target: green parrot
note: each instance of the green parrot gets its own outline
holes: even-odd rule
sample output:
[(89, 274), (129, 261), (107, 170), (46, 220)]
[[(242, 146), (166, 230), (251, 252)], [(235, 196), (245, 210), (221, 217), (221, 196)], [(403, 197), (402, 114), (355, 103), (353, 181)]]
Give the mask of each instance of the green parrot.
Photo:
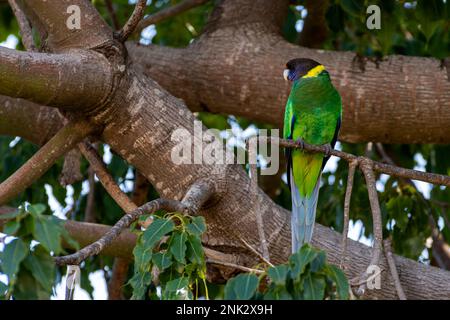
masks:
[(322, 171), (329, 157), (329, 153), (336, 143), (341, 122), (342, 106), (341, 97), (331, 82), (329, 74), (321, 64), (311, 59), (300, 58), (291, 60), (286, 64), (287, 68), (284, 72), (284, 78), (292, 83), (291, 91), (286, 104), (283, 134), (283, 138), (316, 145), (325, 145), (328, 153), (309, 153), (300, 149), (286, 148), (287, 166), (287, 180), (291, 191), (292, 207), (291, 225), (292, 239), (292, 253), (297, 252), (305, 242), (311, 242), (314, 224)]

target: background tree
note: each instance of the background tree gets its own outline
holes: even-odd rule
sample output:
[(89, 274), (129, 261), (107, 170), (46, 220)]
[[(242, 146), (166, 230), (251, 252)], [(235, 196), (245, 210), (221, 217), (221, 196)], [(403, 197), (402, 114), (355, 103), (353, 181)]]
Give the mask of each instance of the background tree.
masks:
[[(272, 263), (285, 263), (289, 255), (289, 192), (280, 175), (259, 177), (259, 211), (255, 209), (251, 182), (241, 165), (173, 165), (169, 156), (174, 144), (169, 138), (174, 130), (183, 127), (192, 133), (195, 116), (208, 128), (234, 129), (228, 143), (244, 147), (243, 140), (259, 128), (277, 128), (281, 126), (288, 87), (281, 75), (285, 62), (294, 57), (311, 57), (326, 66), (343, 98), (344, 110), (339, 149), (393, 165), (446, 175), (450, 175), (449, 146), (450, 71), (448, 59), (450, 48), (450, 5), (448, 1), (271, 1), (150, 1), (145, 10), (147, 17), (138, 24), (137, 30), (123, 46), (123, 33), (119, 32), (131, 16), (139, 16), (134, 3), (126, 1), (79, 1), (69, 1), (79, 6), (87, 19), (80, 30), (66, 31), (67, 1), (0, 1), (0, 42), (13, 35), (19, 38), (19, 23), (23, 34), (16, 50), (28, 49), (29, 53), (0, 48), (0, 144), (1, 152), (0, 177), (0, 209), (12, 220), (1, 220), (5, 234), (19, 236), (19, 241), (7, 236), (2, 256), (2, 272), (9, 275), (8, 280), (0, 289), (16, 298), (45, 298), (50, 296), (52, 286), (61, 280), (64, 269), (53, 267), (48, 254), (61, 255), (64, 247), (70, 247), (69, 235), (83, 247), (97, 239), (126, 213), (134, 212), (137, 206), (160, 197), (182, 201), (195, 184), (212, 177), (206, 187), (209, 199), (198, 211), (206, 220), (207, 228), (202, 240), (208, 262), (206, 276), (212, 297), (223, 294), (221, 284), (239, 271), (238, 266), (253, 268), (262, 260), (252, 249), (259, 248), (260, 240), (254, 227), (257, 216), (261, 212)], [(401, 284), (408, 298), (450, 298), (449, 273), (450, 266), (448, 185), (418, 184), (404, 176), (400, 178), (377, 174), (383, 235), (391, 241)], [(339, 159), (324, 173), (313, 245), (325, 250), (330, 262), (339, 264), (341, 258), (340, 235), (344, 227), (344, 203), (348, 165)], [(131, 285), (123, 286), (134, 274), (128, 266), (136, 238), (131, 232), (125, 232), (98, 256), (89, 257), (82, 265), (82, 287), (93, 293), (87, 276), (98, 269), (104, 272), (111, 298), (131, 297)], [(367, 244), (375, 238), (364, 176), (356, 173), (349, 215)], [(364, 272), (373, 253), (367, 246), (349, 240), (344, 271), (350, 280)], [(384, 257), (379, 264), (383, 267), (381, 290), (367, 290), (365, 298), (397, 298), (395, 284)], [(366, 8), (371, 3), (381, 7), (381, 30), (368, 30), (366, 26)], [(88, 162), (80, 156), (93, 157), (95, 146), (106, 163), (112, 180), (94, 157)], [(30, 254), (24, 242), (38, 239), (40, 244)], [(5, 268), (5, 262), (12, 262), (5, 253), (23, 253)], [(36, 263), (48, 266), (49, 272), (37, 274)], [(53, 221), (55, 212), (68, 218), (63, 222)], [(39, 232), (41, 226), (48, 230), (49, 239)], [(133, 199), (125, 198), (115, 184)], [(10, 213), (21, 205), (22, 211)], [(94, 176), (94, 171), (106, 188)]]

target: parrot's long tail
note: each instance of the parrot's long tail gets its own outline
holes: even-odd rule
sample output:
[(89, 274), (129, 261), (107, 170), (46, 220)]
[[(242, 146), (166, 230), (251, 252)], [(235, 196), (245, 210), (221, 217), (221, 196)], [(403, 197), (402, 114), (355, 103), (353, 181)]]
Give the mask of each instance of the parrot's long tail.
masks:
[(292, 253), (296, 253), (300, 249), (303, 244), (311, 241), (312, 237), (316, 212), (319, 191), (321, 174), (310, 197), (302, 197), (299, 192), (291, 173), (290, 181), (291, 187), (292, 211), (291, 222), (292, 244)]

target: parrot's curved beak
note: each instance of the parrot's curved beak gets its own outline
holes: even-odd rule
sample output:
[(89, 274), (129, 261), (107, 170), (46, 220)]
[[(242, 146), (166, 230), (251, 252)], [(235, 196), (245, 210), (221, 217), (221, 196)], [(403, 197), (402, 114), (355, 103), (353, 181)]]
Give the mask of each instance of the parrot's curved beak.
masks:
[(283, 72), (283, 78), (287, 81), (289, 80), (288, 76), (289, 76), (290, 71), (289, 69), (285, 69)]

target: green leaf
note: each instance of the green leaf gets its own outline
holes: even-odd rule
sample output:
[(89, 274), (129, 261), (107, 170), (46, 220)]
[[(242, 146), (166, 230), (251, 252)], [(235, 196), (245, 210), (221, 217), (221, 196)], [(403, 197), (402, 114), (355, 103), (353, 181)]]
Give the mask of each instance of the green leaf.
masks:
[(8, 286), (2, 282), (0, 280), (0, 297), (4, 296), (5, 295), (7, 290), (8, 290)]
[(171, 243), (170, 246), (170, 251), (174, 257), (177, 261), (183, 264), (185, 264), (186, 247), (186, 242), (187, 238), (185, 233), (176, 232), (172, 237)]
[(172, 265), (172, 258), (170, 253), (166, 252), (159, 252), (155, 254), (154, 254), (152, 258), (153, 263), (157, 266), (160, 271), (162, 271)]
[(189, 223), (186, 227), (187, 232), (191, 234), (191, 235), (195, 235), (199, 236), (205, 232), (206, 230), (206, 225), (204, 217), (200, 216), (195, 216), (197, 217), (193, 217), (191, 223)]
[(14, 287), (13, 297), (18, 300), (43, 300), (50, 299), (51, 292), (46, 291), (40, 284), (26, 268), (21, 268), (17, 276), (17, 281)]
[(328, 274), (336, 284), (336, 287), (339, 298), (345, 300), (349, 299), (349, 284), (345, 275), (342, 270), (337, 267), (337, 266), (332, 265), (328, 265), (326, 269)]
[(12, 221), (8, 221), (4, 226), (2, 232), (9, 235), (15, 235), (18, 230), (19, 230), (20, 226), (20, 222), (19, 222), (16, 220), (10, 220)]
[(277, 265), (279, 266), (270, 267), (268, 270), (268, 274), (272, 281), (277, 285), (285, 285), (287, 275), (289, 270), (287, 265)]
[(143, 245), (147, 248), (153, 249), (153, 248), (162, 238), (165, 235), (173, 230), (175, 226), (171, 219), (156, 218), (144, 232), (142, 236)]
[(193, 235), (189, 235), (188, 237), (187, 248), (187, 256), (190, 262), (197, 263), (197, 264), (202, 265), (204, 262), (204, 252), (201, 241), (199, 237)]
[(325, 286), (325, 279), (322, 277), (309, 273), (305, 276), (303, 284), (304, 293), (303, 291), (303, 296), (305, 300), (323, 300), (324, 296)]
[(146, 295), (147, 288), (151, 283), (152, 280), (150, 272), (142, 272), (138, 273), (135, 273), (133, 277), (130, 279), (129, 283), (132, 287), (133, 289), (133, 293), (131, 299), (134, 300), (141, 300), (145, 298), (145, 293)]
[(46, 206), (42, 204), (33, 204), (35, 205), (30, 205), (26, 207), (26, 211), (27, 211), (34, 216), (37, 217), (41, 215), (45, 212), (46, 208)]
[(58, 218), (54, 216), (49, 216), (39, 215), (35, 217), (34, 222), (33, 235), (35, 239), (41, 243), (43, 247), (47, 249), (49, 252), (53, 252), (57, 255), (63, 251), (61, 245), (62, 221)]
[(69, 247), (75, 250), (79, 250), (80, 248), (80, 246), (78, 242), (69, 235), (68, 231), (64, 228), (62, 228), (61, 231), (61, 235), (65, 242), (68, 246)]
[(168, 292), (176, 292), (176, 291), (186, 287), (189, 285), (189, 278), (187, 277), (179, 277), (166, 283), (165, 290)]
[(225, 287), (225, 299), (242, 300), (247, 300), (251, 299), (254, 295), (258, 287), (258, 277), (253, 274), (240, 274), (233, 278), (228, 281)]
[(24, 262), (24, 266), (30, 271), (33, 276), (39, 283), (47, 292), (51, 293), (53, 284), (55, 277), (55, 265), (52, 258), (39, 244), (32, 253), (25, 258)]
[(300, 250), (300, 251), (292, 255), (289, 259), (289, 263), (291, 271), (291, 275), (293, 279), (299, 280), (300, 275), (303, 273), (307, 265), (317, 256), (317, 252), (308, 245), (306, 243)]
[(326, 263), (326, 255), (324, 251), (319, 251), (317, 254), (317, 255), (311, 263), (311, 269), (310, 267), (311, 272), (318, 272), (320, 271), (325, 267)]
[(14, 239), (6, 245), (3, 251), (2, 258), (1, 268), (3, 273), (7, 275), (11, 279), (19, 270), (19, 266), (21, 262), (25, 259), (29, 252), (29, 246), (20, 239)]
[(136, 246), (133, 251), (133, 253), (135, 260), (135, 272), (143, 273), (151, 271), (150, 270), (150, 262), (152, 258), (152, 248), (148, 248), (140, 242)]

